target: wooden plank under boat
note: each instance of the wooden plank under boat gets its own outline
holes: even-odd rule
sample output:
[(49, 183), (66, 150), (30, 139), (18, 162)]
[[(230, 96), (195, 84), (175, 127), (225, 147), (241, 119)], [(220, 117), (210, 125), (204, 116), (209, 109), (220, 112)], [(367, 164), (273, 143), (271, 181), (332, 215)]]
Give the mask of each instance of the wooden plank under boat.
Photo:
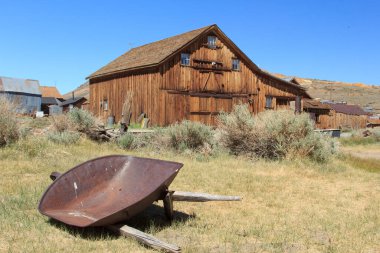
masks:
[(98, 226), (104, 226), (114, 224), (128, 219), (145, 209), (156, 200), (164, 199), (169, 186), (174, 179), (183, 164), (179, 163), (154, 159), (142, 158), (124, 155), (111, 155), (90, 160), (75, 167), (60, 176), (48, 187), (40, 201), (38, 209), (42, 214), (70, 225), (79, 227)]

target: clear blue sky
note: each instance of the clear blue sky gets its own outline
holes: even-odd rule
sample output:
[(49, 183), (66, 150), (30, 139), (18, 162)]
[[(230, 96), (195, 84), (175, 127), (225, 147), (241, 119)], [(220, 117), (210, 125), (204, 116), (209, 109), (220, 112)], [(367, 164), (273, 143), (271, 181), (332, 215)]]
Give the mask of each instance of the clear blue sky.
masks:
[(215, 23), (261, 68), (273, 72), (305, 77), (380, 85), (380, 1), (372, 0), (317, 0), (217, 1), (126, 1), (73, 1), (54, 0), (37, 1), (0, 0), (0, 76), (38, 79), (41, 85), (56, 85), (62, 94), (70, 91), (85, 81), (85, 77), (133, 47)]

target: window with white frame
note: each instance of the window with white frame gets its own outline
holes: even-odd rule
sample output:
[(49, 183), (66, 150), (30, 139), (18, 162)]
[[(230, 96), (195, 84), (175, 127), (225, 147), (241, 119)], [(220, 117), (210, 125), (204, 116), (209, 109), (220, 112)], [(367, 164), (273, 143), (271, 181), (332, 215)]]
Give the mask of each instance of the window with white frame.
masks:
[(190, 54), (188, 53), (181, 53), (181, 65), (189, 66), (190, 64)]

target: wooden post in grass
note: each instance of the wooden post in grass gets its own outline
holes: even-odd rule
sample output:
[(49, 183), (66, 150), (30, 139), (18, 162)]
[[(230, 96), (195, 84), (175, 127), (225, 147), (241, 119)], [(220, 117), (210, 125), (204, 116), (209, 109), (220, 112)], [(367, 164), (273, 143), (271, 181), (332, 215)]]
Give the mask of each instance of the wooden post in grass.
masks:
[(130, 238), (134, 239), (146, 245), (159, 250), (163, 250), (167, 252), (174, 253), (182, 252), (181, 251), (180, 247), (161, 241), (153, 236), (152, 236), (141, 231), (126, 225), (111, 225), (107, 226), (107, 228), (114, 232), (124, 236)]

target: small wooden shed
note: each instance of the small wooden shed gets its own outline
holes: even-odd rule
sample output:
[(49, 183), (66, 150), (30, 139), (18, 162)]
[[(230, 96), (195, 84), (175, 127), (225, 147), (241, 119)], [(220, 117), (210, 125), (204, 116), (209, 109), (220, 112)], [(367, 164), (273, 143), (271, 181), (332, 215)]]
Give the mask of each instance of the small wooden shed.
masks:
[(311, 118), (315, 123), (316, 128), (321, 129), (338, 129), (347, 128), (354, 129), (365, 128), (368, 116), (366, 112), (357, 105), (337, 104), (331, 103), (327, 104), (314, 100), (305, 99), (303, 102), (303, 110), (308, 113), (309, 113)]
[(234, 104), (241, 103), (248, 103), (250, 111), (254, 114), (267, 110), (290, 108), (290, 101), (297, 101), (296, 109), (301, 112), (301, 101), (303, 97), (310, 98), (302, 86), (274, 76), (262, 70), (223, 33), (217, 25), (212, 25), (132, 49), (95, 72), (88, 77), (90, 89), (90, 110), (96, 115), (105, 118), (113, 115), (118, 122), (122, 115), (122, 105), (128, 93), (132, 93), (133, 97), (132, 108), (132, 121), (135, 121), (139, 114), (145, 113), (150, 119), (152, 124), (163, 126), (185, 119), (202, 122), (211, 125), (215, 124), (215, 118), (220, 111), (230, 112)]

